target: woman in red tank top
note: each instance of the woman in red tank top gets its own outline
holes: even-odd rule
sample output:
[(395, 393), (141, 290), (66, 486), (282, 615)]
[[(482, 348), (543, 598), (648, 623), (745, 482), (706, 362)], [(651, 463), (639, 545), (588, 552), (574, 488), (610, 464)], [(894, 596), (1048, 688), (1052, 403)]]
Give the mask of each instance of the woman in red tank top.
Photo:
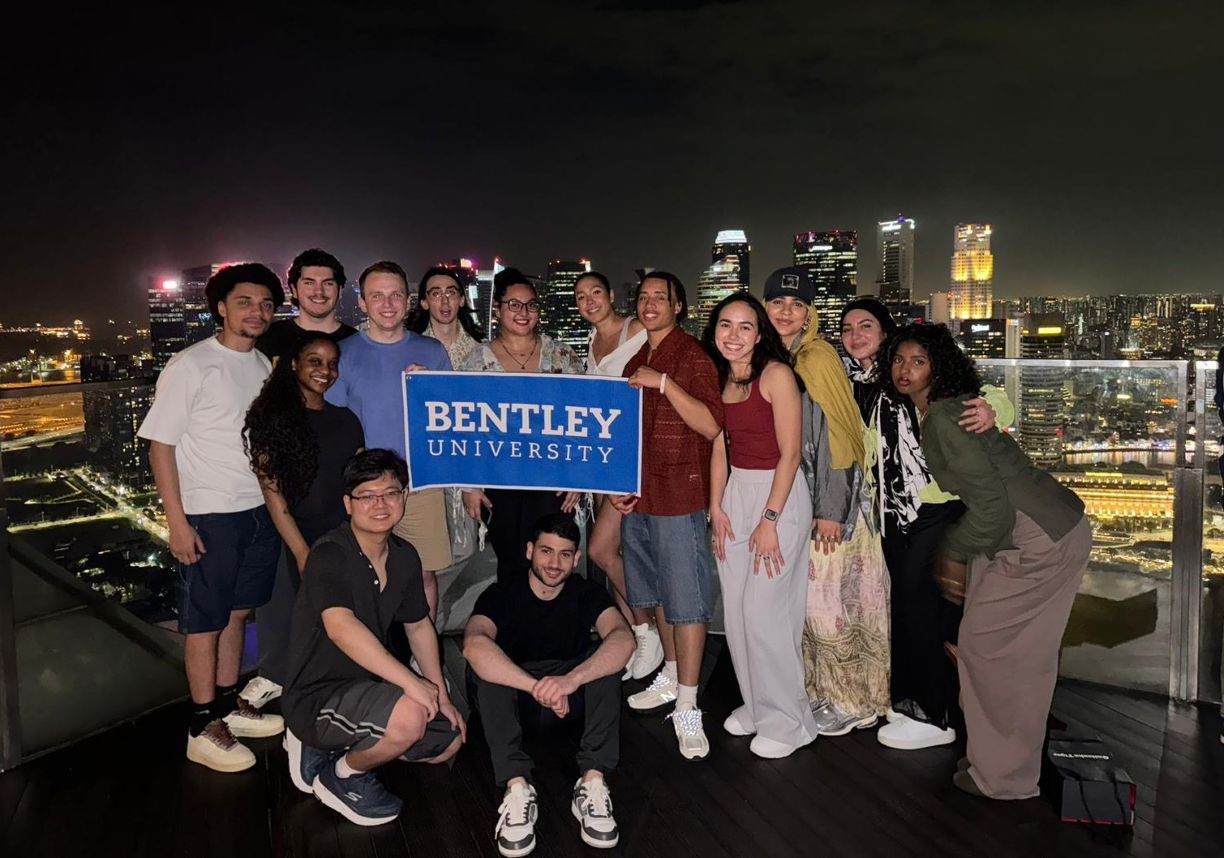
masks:
[(805, 690), (801, 640), (805, 620), (808, 548), (812, 511), (805, 480), (796, 479), (802, 448), (801, 382), (793, 369), (792, 359), (758, 300), (743, 292), (730, 295), (715, 307), (702, 340), (720, 374), (726, 429), (715, 441), (711, 465), (710, 517), (723, 601), (727, 642), (744, 703), (725, 720), (724, 729), (732, 735), (753, 737), (749, 750), (767, 759), (784, 757), (817, 738), (817, 728)]

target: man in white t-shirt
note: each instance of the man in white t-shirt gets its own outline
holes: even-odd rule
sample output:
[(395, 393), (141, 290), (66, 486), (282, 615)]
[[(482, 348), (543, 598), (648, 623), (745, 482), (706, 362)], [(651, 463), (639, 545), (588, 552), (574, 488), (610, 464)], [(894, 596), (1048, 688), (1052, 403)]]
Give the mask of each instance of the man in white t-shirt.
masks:
[(284, 730), (281, 717), (262, 713), (237, 696), (237, 686), (244, 629), (248, 614), (270, 598), (281, 542), (263, 501), (262, 491), (245, 454), (242, 437), (245, 414), (270, 372), (270, 361), (253, 347), (285, 296), (277, 276), (263, 264), (245, 263), (220, 269), (206, 283), (206, 298), (219, 327), (217, 335), (184, 349), (169, 361), (157, 381), (155, 400), (138, 433), (151, 442), (150, 462), (169, 528), (170, 548), (180, 565), (177, 583), (179, 629), (185, 636), (185, 665), (193, 705), (186, 751), (188, 759), (218, 771), (241, 771), (255, 764), (255, 757), (235, 736), (272, 736)]

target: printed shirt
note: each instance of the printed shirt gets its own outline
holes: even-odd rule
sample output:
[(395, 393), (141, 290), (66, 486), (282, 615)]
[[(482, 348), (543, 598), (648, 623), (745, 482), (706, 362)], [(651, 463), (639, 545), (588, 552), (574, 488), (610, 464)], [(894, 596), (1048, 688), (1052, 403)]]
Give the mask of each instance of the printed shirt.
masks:
[[(537, 372), (542, 373), (567, 374), (584, 374), (584, 362), (570, 346), (541, 333), (538, 334), (540, 341), (540, 362)], [(466, 371), (493, 372), (504, 372), (508, 371), (501, 363), (491, 347), (491, 343), (479, 343), (459, 368)]]
[[(707, 508), (709, 500), (709, 477), (712, 443), (688, 426), (667, 399), (656, 390), (644, 389), (642, 413), (642, 493), (634, 511), (659, 516), (687, 515)], [(721, 389), (716, 368), (697, 340), (676, 326), (663, 340), (651, 355), (649, 342), (627, 363), (623, 376), (629, 377), (642, 365), (668, 375), (668, 384), (677, 384), (687, 393), (705, 404), (718, 425), (724, 425)]]
[[(456, 339), (450, 346), (446, 346), (447, 351), (453, 368), (461, 369), (468, 358), (477, 348), (480, 344), (460, 325)], [(422, 333), (426, 336), (436, 338), (432, 328), (432, 321)]]

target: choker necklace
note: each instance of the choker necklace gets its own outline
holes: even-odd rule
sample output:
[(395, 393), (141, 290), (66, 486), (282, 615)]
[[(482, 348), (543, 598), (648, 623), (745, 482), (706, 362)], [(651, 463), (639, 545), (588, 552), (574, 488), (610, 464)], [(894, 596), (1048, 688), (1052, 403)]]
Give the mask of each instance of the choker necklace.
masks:
[(498, 340), (499, 345), (501, 345), (504, 354), (516, 363), (517, 363), (520, 369), (526, 371), (527, 365), (535, 354), (536, 350), (540, 344), (538, 336), (534, 341), (531, 351), (528, 353), (525, 361), (521, 361), (510, 351), (503, 341)]

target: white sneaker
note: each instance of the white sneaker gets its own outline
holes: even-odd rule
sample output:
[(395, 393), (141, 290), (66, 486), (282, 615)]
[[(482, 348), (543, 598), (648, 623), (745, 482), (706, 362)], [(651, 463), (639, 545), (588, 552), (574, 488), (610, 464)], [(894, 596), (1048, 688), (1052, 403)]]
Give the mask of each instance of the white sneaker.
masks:
[(248, 702), (252, 707), (259, 709), (271, 701), (282, 696), (283, 690), (282, 686), (262, 676), (257, 675), (248, 682), (238, 695)]
[(900, 715), (897, 719), (880, 728), (877, 734), (878, 742), (887, 747), (903, 750), (915, 750), (951, 744), (956, 740), (956, 732), (951, 728), (940, 728), (935, 725)]
[(664, 653), (657, 628), (652, 628), (648, 623), (632, 626), (637, 643), (636, 651), (628, 666), (632, 669), (632, 677), (639, 680), (644, 679), (660, 667), (664, 660)]
[(746, 726), (741, 716), (742, 711), (744, 707), (740, 707), (732, 712), (725, 720), (723, 724), (724, 730), (730, 735), (739, 737), (743, 737), (753, 735), (756, 731)]
[(767, 759), (779, 759), (784, 758), (795, 752), (800, 746), (785, 744), (757, 734), (750, 743), (750, 751), (756, 756)]
[(238, 696), (236, 709), (225, 716), (223, 720), (235, 736), (241, 737), (260, 738), (278, 735), (284, 731), (284, 722), (282, 716), (262, 712), (244, 698)]
[(639, 711), (646, 711), (655, 709), (675, 701), (678, 693), (678, 684), (676, 680), (669, 677), (665, 671), (660, 671), (646, 690), (630, 695), (627, 699), (630, 708)]
[(688, 760), (701, 759), (707, 756), (710, 749), (709, 742), (703, 728), (703, 712), (699, 709), (680, 710), (676, 709), (666, 717), (672, 721), (677, 738), (681, 755)]
[(499, 809), (499, 819), (494, 832), (499, 853), (508, 858), (516, 858), (527, 855), (535, 849), (536, 842), (534, 826), (538, 817), (538, 808), (536, 798), (536, 790), (529, 784), (514, 784), (507, 789)]
[(617, 825), (614, 818), (610, 794), (603, 777), (584, 782), (581, 778), (575, 785), (571, 805), (574, 816), (580, 822), (580, 833), (583, 841), (590, 846), (597, 848), (611, 848), (617, 845), (619, 837)]
[(237, 741), (230, 729), (222, 719), (215, 719), (197, 736), (188, 735), (186, 754), (187, 759), (219, 772), (238, 772), (254, 767), (256, 758), (249, 748)]

